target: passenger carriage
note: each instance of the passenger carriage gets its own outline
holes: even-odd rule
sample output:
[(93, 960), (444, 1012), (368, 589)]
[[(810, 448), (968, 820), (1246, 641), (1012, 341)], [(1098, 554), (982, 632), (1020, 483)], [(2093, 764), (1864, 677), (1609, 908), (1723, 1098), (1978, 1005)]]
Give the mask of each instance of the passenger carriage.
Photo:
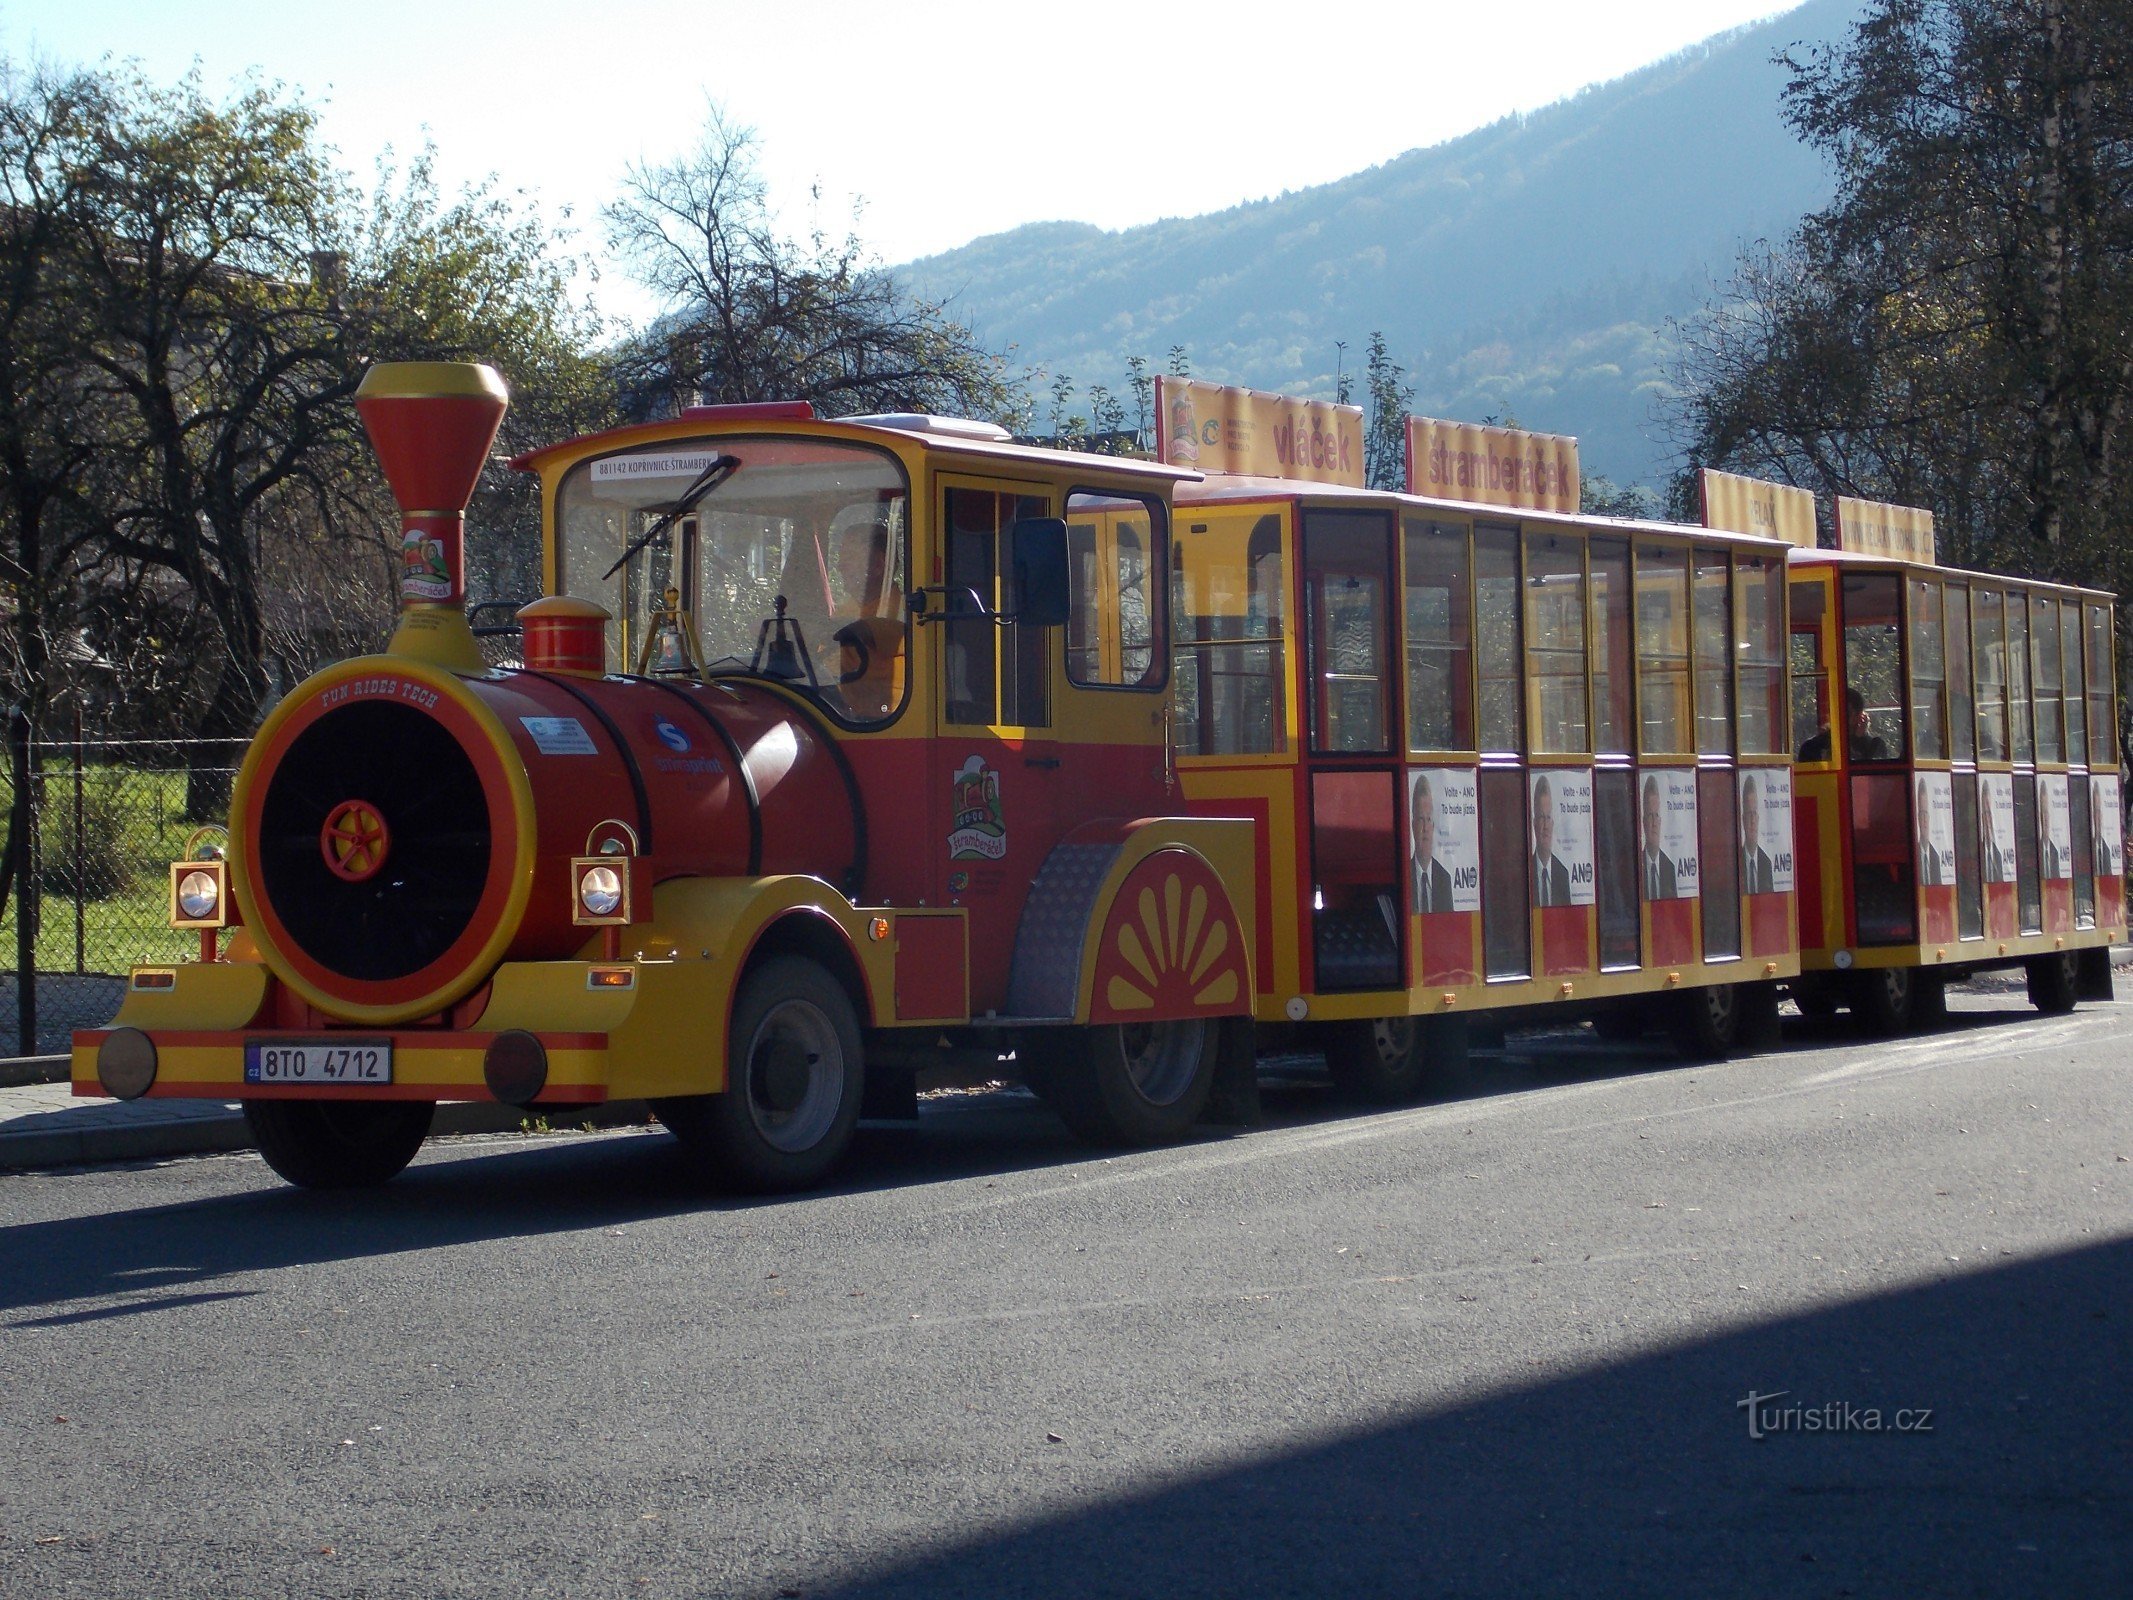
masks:
[(2050, 1011), (2111, 994), (2109, 945), (2125, 938), (2124, 843), (2112, 598), (2099, 591), (1938, 566), (1929, 513), (1849, 499), (1837, 502), (1838, 549), (1795, 548), (1789, 572), (1789, 669), (1793, 690), (1803, 974), (1793, 989), (1803, 1009), (1819, 1013), (1846, 1006), (1869, 1031), (1890, 1032), (1940, 1014), (1945, 983), (1977, 970), (2020, 966), (2037, 1006)]

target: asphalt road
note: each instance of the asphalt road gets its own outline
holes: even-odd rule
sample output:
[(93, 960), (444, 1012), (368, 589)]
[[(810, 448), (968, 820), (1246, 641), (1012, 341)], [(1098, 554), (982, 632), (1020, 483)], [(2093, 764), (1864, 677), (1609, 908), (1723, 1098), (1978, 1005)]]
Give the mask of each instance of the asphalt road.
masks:
[(12, 1596), (1321, 1595), (1437, 1594), (2122, 1595), (2133, 1564), (2133, 1005), (2044, 1020), (2007, 996), (1965, 999), (1948, 1033), (1868, 1048), (1826, 1024), (1757, 1059), (1684, 1069), (1653, 1049), (1516, 1040), (1472, 1098), (1390, 1114), (1343, 1115), (1303, 1076), (1273, 1086), (1265, 1129), (1105, 1162), (1072, 1145), (1032, 1100), (1000, 1093), (930, 1103), (920, 1132), (870, 1135), (839, 1190), (794, 1201), (736, 1204), (689, 1193), (657, 1133), (444, 1141), (385, 1192), (340, 1198), (285, 1189), (250, 1155), (0, 1178), (0, 1594)]

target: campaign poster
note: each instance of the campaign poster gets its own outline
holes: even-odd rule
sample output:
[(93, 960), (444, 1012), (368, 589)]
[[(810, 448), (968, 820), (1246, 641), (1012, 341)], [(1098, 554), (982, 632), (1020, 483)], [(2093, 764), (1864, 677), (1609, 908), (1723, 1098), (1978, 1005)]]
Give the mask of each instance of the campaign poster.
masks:
[(1477, 774), (1470, 769), (1424, 769), (1411, 772), (1409, 796), (1412, 908), (1416, 913), (1475, 912), (1480, 908)]
[(1790, 773), (1778, 769), (1742, 772), (1739, 801), (1742, 859), (1740, 880), (1743, 894), (1790, 893), (1794, 887)]
[(1595, 899), (1592, 781), (1590, 770), (1555, 769), (1533, 774), (1531, 781), (1532, 856), (1531, 869), (1533, 904), (1538, 907), (1590, 905)]
[(2047, 881), (2069, 881), (2072, 876), (2072, 836), (2070, 800), (2067, 775), (2063, 774), (2041, 774), (2037, 779), (2041, 839), (2042, 877)]
[(1954, 801), (1951, 775), (1943, 772), (1917, 773), (1914, 788), (1914, 825), (1916, 830), (1918, 884), (1928, 888), (1952, 887), (1955, 883), (1954, 826)]
[(1979, 776), (1984, 881), (1993, 884), (2013, 884), (2017, 875), (2015, 805), (2012, 775), (2007, 773), (1984, 773)]
[(1643, 772), (1639, 780), (1639, 876), (1644, 900), (1695, 899), (1700, 889), (1697, 797), (1694, 771), (1654, 769)]
[(2091, 812), (2094, 834), (2094, 870), (2097, 876), (2114, 877), (2122, 874), (2124, 867), (2124, 829), (2119, 775), (2109, 774), (2092, 776)]

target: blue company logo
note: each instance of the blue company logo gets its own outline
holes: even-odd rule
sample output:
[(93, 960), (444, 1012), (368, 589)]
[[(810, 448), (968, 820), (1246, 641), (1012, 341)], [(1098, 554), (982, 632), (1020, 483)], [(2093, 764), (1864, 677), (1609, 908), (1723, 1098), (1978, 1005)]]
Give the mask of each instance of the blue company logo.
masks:
[(655, 721), (654, 727), (656, 735), (669, 748), (680, 753), (685, 753), (692, 748), (687, 736), (671, 722), (662, 719)]

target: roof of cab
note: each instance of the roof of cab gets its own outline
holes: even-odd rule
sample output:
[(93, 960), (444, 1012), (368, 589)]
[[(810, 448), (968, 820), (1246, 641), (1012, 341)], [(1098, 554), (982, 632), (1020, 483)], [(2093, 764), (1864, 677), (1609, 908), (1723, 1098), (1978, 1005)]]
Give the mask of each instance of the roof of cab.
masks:
[(588, 455), (695, 437), (714, 437), (733, 432), (792, 432), (921, 445), (929, 454), (1088, 471), (1093, 468), (1157, 484), (1197, 480), (1198, 472), (1142, 459), (1067, 451), (1017, 443), (1007, 437), (987, 437), (952, 426), (953, 420), (909, 414), (856, 418), (802, 417), (791, 402), (759, 405), (695, 408), (675, 419), (622, 426), (539, 447), (512, 458), (509, 464), (520, 471), (539, 471), (560, 456)]

